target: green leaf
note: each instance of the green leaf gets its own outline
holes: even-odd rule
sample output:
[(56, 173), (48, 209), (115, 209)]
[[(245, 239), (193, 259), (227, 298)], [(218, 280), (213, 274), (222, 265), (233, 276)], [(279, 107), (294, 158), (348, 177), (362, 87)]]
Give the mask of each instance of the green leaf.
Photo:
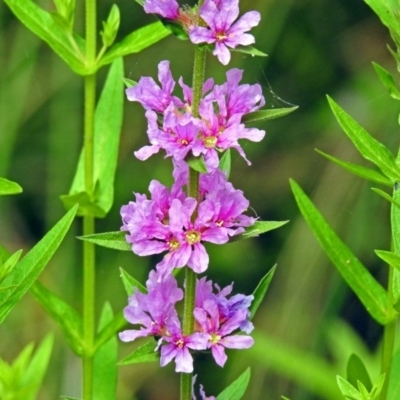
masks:
[(398, 400), (400, 397), (400, 349), (398, 349), (395, 353), (392, 359), (392, 361), (390, 373), (390, 377), (388, 385), (388, 394), (387, 399), (390, 400)]
[(256, 221), (252, 226), (245, 228), (245, 232), (239, 235), (232, 237), (230, 241), (234, 241), (259, 236), (259, 235), (278, 228), (284, 225), (290, 221)]
[(247, 368), (241, 375), (226, 388), (217, 396), (216, 400), (240, 400), (243, 396), (247, 388), (250, 378), (250, 368)]
[[(391, 207), (391, 223), (392, 239), (393, 251), (396, 255), (400, 256), (400, 207), (397, 205), (400, 204), (400, 188), (395, 184), (392, 197), (393, 199), (393, 203)], [(400, 300), (400, 271), (394, 268), (393, 273), (393, 280), (392, 286), (393, 290), (394, 302), (396, 305)], [(398, 309), (398, 307), (395, 308)]]
[(385, 176), (378, 171), (355, 164), (338, 159), (321, 151), (316, 149), (317, 152), (329, 160), (340, 166), (351, 173), (364, 179), (371, 181), (375, 183), (381, 184), (392, 187), (393, 186), (390, 180)]
[(69, 206), (74, 199), (74, 195), (79, 197), (74, 200), (79, 202), (80, 206), (78, 211), (78, 215), (91, 215), (101, 218), (105, 216), (111, 208), (113, 202), (114, 192), (114, 179), (117, 162), (120, 134), (122, 123), (123, 101), (123, 66), (122, 59), (118, 58), (113, 62), (96, 108), (94, 127), (94, 173), (95, 191), (93, 200), (85, 193), (84, 172), (84, 156), (82, 152), (73, 183), (68, 196), (63, 196), (64, 205)]
[(298, 109), (298, 105), (294, 107), (274, 109), (262, 110), (257, 111), (247, 114), (242, 118), (242, 122), (246, 124), (260, 122), (265, 120), (269, 120), (279, 118), (287, 115)]
[(127, 322), (123, 315), (122, 310), (115, 315), (115, 317), (106, 325), (105, 325), (97, 335), (95, 339), (94, 352), (96, 352), (98, 348), (108, 341), (114, 334), (118, 332), (126, 326)]
[(3, 195), (8, 195), (17, 194), (22, 192), (22, 187), (15, 182), (0, 177), (0, 196)]
[(353, 353), (350, 357), (347, 366), (347, 381), (355, 387), (358, 385), (357, 381), (360, 381), (364, 385), (368, 392), (372, 390), (372, 383), (366, 368), (359, 356)]
[(1, 283), (4, 279), (12, 270), (16, 264), (19, 260), (23, 250), (19, 250), (12, 255), (3, 262), (0, 262), (0, 289), (1, 291), (3, 287), (2, 287)]
[[(118, 340), (114, 334), (107, 342), (101, 346), (95, 354), (94, 359), (93, 396), (93, 400), (116, 400), (117, 375)], [(103, 329), (109, 323), (113, 320), (113, 312), (110, 304), (105, 302), (100, 319), (99, 326), (99, 330)]]
[(137, 82), (133, 80), (126, 78), (124, 78), (122, 79), (124, 84), (126, 88), (133, 87), (137, 85)]
[(250, 309), (250, 320), (254, 317), (256, 312), (264, 298), (265, 295), (268, 289), (276, 269), (276, 265), (274, 265), (268, 272), (260, 281), (253, 293), (254, 299), (252, 302)]
[(371, 400), (379, 400), (379, 397), (382, 390), (385, 379), (385, 374), (382, 374), (374, 385), (371, 392)]
[(120, 12), (118, 6), (115, 4), (113, 4), (106, 22), (103, 21), (103, 29), (100, 33), (104, 47), (110, 47), (113, 43), (116, 37), (119, 28), (120, 22)]
[(360, 392), (347, 381), (341, 377), (337, 375), (337, 383), (340, 389), (340, 390), (345, 398), (349, 400), (364, 400), (361, 395)]
[(109, 232), (89, 235), (83, 236), (78, 237), (78, 239), (94, 243), (94, 244), (108, 248), (124, 251), (132, 251), (132, 245), (128, 243), (125, 238), (127, 232), (123, 231), (118, 231), (114, 232)]
[(372, 62), (374, 68), (381, 81), (383, 84), (387, 89), (392, 97), (397, 100), (400, 100), (400, 92), (391, 74), (385, 69), (376, 63)]
[(195, 157), (191, 155), (189, 155), (185, 160), (190, 167), (194, 170), (200, 173), (207, 173), (207, 168), (205, 164), (203, 156)]
[(37, 349), (28, 366), (24, 372), (24, 384), (29, 387), (29, 394), (23, 400), (35, 400), (42, 385), (43, 380), (49, 363), (53, 345), (54, 340), (53, 335), (47, 335), (45, 339), (41, 343)]
[(74, 18), (75, 10), (75, 0), (54, 0), (54, 4), (56, 5), (58, 16), (61, 17), (65, 24), (68, 31), (71, 32), (73, 31)]
[(127, 273), (124, 269), (120, 268), (121, 278), (123, 282), (124, 286), (125, 289), (129, 297), (130, 296), (134, 294), (134, 288), (137, 288), (139, 291), (143, 293), (147, 293), (147, 290), (145, 286), (138, 281), (133, 277)]
[(58, 296), (49, 290), (39, 282), (37, 282), (31, 286), (31, 293), (35, 299), (43, 308), (46, 312), (56, 323), (59, 326), (72, 350), (78, 355), (83, 355), (83, 336), (82, 319), (75, 309)]
[(372, 191), (376, 193), (382, 197), (386, 200), (390, 202), (390, 203), (398, 208), (400, 208), (400, 203), (395, 201), (390, 195), (383, 191), (379, 189), (375, 188), (371, 188)]
[(384, 175), (385, 175), (394, 182), (400, 179), (400, 171), (391, 152), (382, 144), (375, 139), (367, 132), (353, 119), (328, 96), (328, 100), (336, 119), (344, 131), (363, 157), (378, 166)]
[(1, 284), (5, 286), (14, 286), (9, 290), (0, 292), (0, 325), (14, 306), (30, 287), (37, 278), (52, 256), (60, 244), (68, 230), (74, 218), (76, 212), (76, 208), (69, 211), (44, 237), (24, 258), (17, 263), (13, 269), (7, 276)]
[(157, 42), (169, 35), (170, 31), (163, 26), (161, 22), (155, 22), (133, 32), (128, 35), (120, 42), (113, 45), (100, 60), (100, 66), (108, 64), (117, 58), (125, 56), (133, 53), (137, 53)]
[(323, 249), (344, 279), (356, 294), (367, 310), (378, 322), (384, 325), (395, 318), (395, 311), (388, 306), (387, 292), (375, 279), (353, 254), (349, 248), (342, 242), (302, 190), (293, 180), (289, 180), (300, 211), (319, 242)]
[(134, 351), (129, 355), (120, 361), (117, 365), (124, 365), (140, 363), (154, 362), (159, 360), (159, 356), (155, 349), (157, 347), (157, 343), (153, 340), (148, 342)]
[(400, 270), (400, 256), (392, 252), (388, 251), (379, 250), (375, 250), (375, 252), (384, 262), (398, 270)]
[(230, 149), (227, 149), (224, 153), (220, 160), (219, 165), (219, 169), (223, 172), (224, 172), (227, 179), (229, 179), (231, 168), (231, 153)]
[(255, 56), (267, 57), (268, 55), (265, 53), (251, 46), (238, 46), (234, 48), (229, 49), (231, 50), (230, 51), (242, 53), (250, 55), (254, 57)]
[(33, 2), (29, 0), (5, 0), (5, 2), (20, 21), (29, 29), (49, 45), (69, 66), (76, 73), (82, 75), (88, 75), (94, 72), (93, 68), (86, 67), (82, 54), (85, 54), (85, 50), (78, 47), (77, 42), (81, 45), (85, 42), (82, 38), (75, 34), (72, 36), (58, 20), (49, 13), (42, 9)]

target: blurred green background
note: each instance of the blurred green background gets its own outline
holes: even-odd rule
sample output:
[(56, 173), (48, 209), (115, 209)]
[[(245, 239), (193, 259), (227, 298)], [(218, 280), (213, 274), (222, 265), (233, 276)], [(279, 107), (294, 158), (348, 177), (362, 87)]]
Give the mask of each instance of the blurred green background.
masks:
[[(222, 286), (235, 281), (235, 292), (251, 293), (262, 276), (277, 262), (278, 267), (267, 296), (255, 319), (255, 347), (245, 351), (228, 351), (229, 358), (224, 371), (215, 365), (207, 354), (197, 358), (198, 382), (204, 383), (207, 394), (217, 394), (250, 364), (252, 377), (245, 399), (260, 400), (279, 399), (283, 394), (294, 400), (339, 399), (335, 375), (345, 376), (345, 365), (351, 353), (355, 350), (370, 367), (373, 378), (377, 378), (379, 363), (376, 354), (382, 330), (367, 314), (324, 255), (299, 214), (289, 188), (288, 179), (293, 178), (300, 183), (347, 244), (384, 284), (387, 271), (371, 249), (389, 249), (389, 206), (370, 190), (371, 185), (349, 175), (317, 154), (315, 148), (351, 162), (364, 163), (333, 119), (325, 98), (328, 93), (370, 132), (395, 152), (397, 148), (397, 109), (374, 73), (371, 61), (377, 62), (392, 72), (396, 66), (386, 47), (391, 41), (387, 31), (368, 7), (358, 0), (317, 1), (313, 0), (241, 0), (241, 12), (257, 9), (262, 13), (261, 25), (254, 29), (257, 48), (269, 55), (260, 59), (234, 52), (229, 68), (237, 67), (245, 70), (243, 82), (262, 84), (269, 109), (299, 105), (299, 110), (287, 117), (258, 125), (267, 132), (263, 143), (244, 143), (243, 147), (252, 163), (251, 168), (235, 153), (231, 178), (236, 188), (242, 189), (251, 202), (252, 212), (263, 220), (291, 220), (285, 227), (258, 238), (218, 247), (210, 245), (211, 262), (207, 275)], [(11, 251), (31, 248), (64, 213), (59, 196), (68, 192), (81, 146), (82, 118), (82, 81), (40, 41), (17, 21), (4, 4), (0, 2), (0, 175), (19, 183), (25, 192), (0, 200), (0, 242)], [(61, 395), (80, 396), (80, 362), (68, 348), (57, 328), (28, 293), (0, 327), (0, 355), (10, 362), (29, 341), (39, 342), (48, 331), (54, 331), (57, 339), (48, 373), (39, 400), (54, 400)], [(126, 101), (113, 208), (108, 216), (96, 224), (98, 233), (120, 229), (119, 208), (133, 199), (132, 191), (146, 193), (151, 178), (170, 184), (170, 162), (158, 155), (143, 163), (135, 159), (132, 153), (147, 142), (145, 116), (140, 106)], [(97, 310), (108, 299), (117, 311), (126, 305), (127, 299), (119, 277), (119, 266), (143, 282), (157, 259), (137, 257), (133, 254), (97, 248)], [(177, 400), (178, 380), (172, 365), (161, 369), (156, 364), (119, 367), (118, 400)], [(81, 244), (74, 238), (82, 232), (78, 219), (72, 231), (39, 279), (79, 310), (81, 301)], [(191, 44), (169, 37), (145, 51), (125, 58), (125, 76), (136, 81), (143, 75), (156, 77), (158, 62), (169, 59), (175, 80), (180, 76), (190, 85), (193, 53)], [(145, 15), (138, 4), (131, 0), (117, 3), (123, 15), (119, 38), (153, 21), (154, 17)], [(206, 74), (222, 84), (226, 69), (210, 54)], [(107, 15), (112, 3), (104, 0), (98, 3), (99, 24)], [(83, 3), (77, 2), (76, 30), (83, 32)], [(139, 344), (120, 344), (121, 359)], [(48, 11), (55, 7), (49, 0), (41, 3)], [(106, 72), (104, 68), (99, 75), (99, 91)]]

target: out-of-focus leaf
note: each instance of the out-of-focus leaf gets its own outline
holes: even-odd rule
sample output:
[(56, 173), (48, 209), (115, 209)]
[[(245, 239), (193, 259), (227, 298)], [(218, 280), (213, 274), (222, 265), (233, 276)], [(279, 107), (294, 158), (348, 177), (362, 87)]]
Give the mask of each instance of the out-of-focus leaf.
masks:
[(95, 244), (100, 246), (117, 250), (126, 251), (132, 251), (132, 245), (128, 243), (125, 238), (127, 232), (123, 231), (116, 231), (114, 232), (108, 232), (90, 235), (82, 236), (78, 237), (78, 239), (91, 242)]
[(122, 79), (124, 84), (126, 88), (133, 87), (137, 85), (137, 82), (133, 80), (126, 78), (124, 78)]
[(385, 146), (375, 139), (366, 131), (348, 114), (328, 96), (328, 101), (337, 121), (363, 157), (378, 166), (384, 175), (385, 175), (394, 182), (400, 180), (400, 170), (396, 163), (392, 154)]
[(372, 191), (376, 193), (382, 197), (386, 200), (390, 202), (390, 203), (398, 208), (400, 208), (400, 203), (395, 201), (390, 195), (383, 191), (379, 189), (375, 188), (371, 188)]
[(161, 22), (155, 22), (137, 30), (129, 34), (120, 42), (113, 45), (100, 60), (100, 66), (111, 63), (117, 58), (130, 54), (139, 52), (164, 38), (170, 34), (170, 31), (163, 26)]
[(85, 66), (84, 60), (82, 56), (83, 51), (81, 51), (76, 43), (83, 44), (84, 40), (76, 34), (72, 36), (61, 24), (57, 23), (57, 19), (54, 19), (51, 14), (42, 9), (33, 2), (29, 0), (5, 0), (5, 2), (20, 21), (34, 33), (48, 44), (69, 66), (75, 73), (82, 75), (92, 74), (94, 71)]
[[(400, 207), (397, 205), (400, 204), (400, 188), (395, 184), (392, 197), (394, 202), (391, 207), (391, 223), (392, 239), (393, 251), (396, 255), (400, 256)], [(396, 269), (393, 270), (392, 283), (394, 302), (395, 304), (400, 302), (400, 271)]]
[(17, 194), (22, 192), (22, 187), (18, 184), (15, 182), (0, 177), (0, 196), (2, 195), (6, 195)]
[(39, 282), (36, 282), (31, 288), (31, 293), (35, 299), (43, 307), (46, 312), (56, 323), (59, 326), (72, 350), (78, 355), (82, 355), (83, 349), (83, 336), (82, 319), (75, 309), (58, 296), (49, 290)]
[(112, 337), (116, 333), (123, 329), (127, 322), (124, 317), (122, 311), (121, 311), (116, 314), (112, 320), (103, 327), (97, 335), (95, 339), (94, 351), (95, 351)]
[(259, 235), (278, 228), (284, 225), (290, 221), (256, 221), (253, 225), (245, 229), (245, 232), (239, 235), (234, 236), (230, 239), (231, 243), (233, 241), (244, 239), (247, 239), (253, 237), (259, 236)]
[(231, 168), (231, 154), (230, 149), (227, 149), (224, 153), (220, 160), (219, 165), (219, 169), (223, 172), (224, 172), (227, 179), (229, 179)]
[[(114, 334), (108, 341), (99, 348), (95, 354), (94, 359), (93, 395), (94, 400), (116, 400), (117, 374), (118, 341)], [(106, 303), (103, 308), (99, 324), (99, 330), (103, 329), (109, 323), (113, 320), (113, 312), (110, 304)]]
[(362, 396), (358, 390), (354, 387), (346, 380), (343, 378), (339, 376), (337, 376), (337, 383), (339, 387), (341, 392), (346, 399), (351, 400), (364, 400)]
[(385, 176), (378, 171), (355, 164), (338, 159), (321, 151), (316, 149), (317, 152), (326, 158), (353, 174), (362, 178), (376, 183), (381, 184), (392, 187), (393, 186), (390, 180)]
[[(119, 140), (122, 122), (123, 100), (123, 66), (122, 59), (118, 58), (113, 63), (109, 71), (108, 76), (96, 108), (94, 128), (94, 178), (95, 188), (94, 199), (91, 199), (85, 191), (84, 176), (84, 156), (82, 152), (78, 166), (69, 195), (62, 197), (65, 206), (69, 206), (74, 200), (81, 204), (77, 215), (92, 215), (100, 218), (105, 216), (112, 206), (114, 193), (114, 178), (116, 167), (118, 154)], [(73, 199), (77, 195), (79, 199)]]
[(268, 289), (276, 269), (276, 265), (274, 265), (268, 272), (260, 281), (253, 293), (254, 299), (250, 307), (250, 320), (254, 317), (256, 312), (264, 298), (265, 295)]
[(298, 109), (298, 105), (294, 107), (284, 108), (273, 109), (261, 110), (257, 111), (247, 114), (242, 118), (242, 122), (246, 124), (254, 123), (263, 121), (268, 120), (279, 118), (289, 114)]
[(120, 361), (117, 365), (126, 365), (130, 364), (141, 363), (154, 362), (159, 360), (159, 356), (155, 349), (157, 347), (157, 343), (154, 341), (150, 341), (145, 344), (134, 351), (129, 355)]
[(77, 208), (73, 208), (56, 224), (34, 248), (29, 251), (25, 257), (17, 263), (11, 272), (5, 278), (1, 285), (13, 287), (9, 290), (0, 292), (0, 323), (2, 322), (14, 306), (35, 281), (60, 244), (68, 230), (74, 218)]
[(350, 357), (347, 366), (347, 381), (355, 387), (358, 381), (362, 382), (365, 387), (368, 391), (368, 392), (372, 390), (372, 383), (370, 377), (366, 368), (359, 356), (353, 353)]
[(398, 400), (400, 397), (400, 349), (398, 349), (394, 355), (392, 359), (391, 369), (388, 390), (388, 394), (387, 399), (390, 400)]
[(133, 295), (134, 291), (134, 288), (137, 288), (139, 291), (143, 293), (147, 293), (147, 291), (146, 287), (129, 274), (124, 270), (125, 269), (120, 268), (121, 278), (123, 282), (124, 286), (125, 289), (128, 295), (129, 296)]
[(342, 242), (329, 225), (323, 218), (311, 201), (297, 184), (292, 179), (290, 183), (299, 208), (303, 216), (327, 255), (345, 280), (355, 293), (368, 311), (378, 322), (384, 325), (396, 317), (396, 312), (388, 305), (387, 292), (375, 279), (353, 254), (349, 248)]
[(380, 79), (383, 84), (387, 89), (392, 97), (397, 100), (400, 100), (400, 92), (396, 84), (392, 75), (384, 68), (376, 63), (372, 62), (373, 66)]
[(240, 400), (243, 396), (246, 390), (249, 383), (250, 377), (250, 368), (247, 368), (240, 376), (227, 387), (217, 396), (217, 400)]
[(255, 56), (267, 57), (268, 55), (265, 53), (259, 50), (254, 47), (250, 46), (238, 46), (234, 48), (229, 49), (232, 50), (230, 51), (242, 53), (250, 55), (254, 57)]

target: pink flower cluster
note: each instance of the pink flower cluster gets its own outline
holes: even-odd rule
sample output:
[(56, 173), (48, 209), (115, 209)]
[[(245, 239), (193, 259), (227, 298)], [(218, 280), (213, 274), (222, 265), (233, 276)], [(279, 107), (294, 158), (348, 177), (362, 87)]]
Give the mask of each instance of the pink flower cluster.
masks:
[(223, 65), (227, 65), (230, 60), (230, 53), (228, 48), (235, 48), (240, 45), (247, 46), (254, 43), (254, 37), (246, 33), (254, 27), (258, 25), (260, 21), (260, 14), (256, 11), (247, 12), (241, 18), (237, 20), (239, 13), (239, 0), (205, 0), (199, 11), (199, 15), (201, 19), (193, 15), (191, 11), (186, 8), (180, 9), (176, 0), (145, 0), (144, 5), (144, 10), (148, 13), (153, 13), (158, 14), (165, 18), (181, 24), (184, 29), (188, 31), (190, 39), (194, 44), (216, 44), (213, 53)]
[(204, 94), (199, 107), (199, 118), (194, 117), (191, 112), (192, 100), (192, 89), (183, 83), (182, 77), (178, 80), (183, 92), (183, 101), (172, 94), (175, 86), (175, 82), (170, 71), (168, 61), (162, 61), (158, 67), (158, 75), (161, 87), (151, 77), (142, 77), (136, 85), (126, 90), (127, 97), (131, 101), (139, 101), (146, 110), (146, 117), (148, 121), (148, 135), (151, 146), (146, 146), (134, 153), (139, 160), (145, 160), (162, 149), (166, 152), (166, 157), (171, 157), (176, 161), (183, 161), (189, 154), (196, 157), (203, 156), (207, 170), (211, 172), (217, 170), (219, 163), (219, 154), (227, 149), (234, 148), (250, 165), (238, 140), (247, 139), (256, 142), (263, 140), (265, 132), (256, 128), (247, 128), (241, 121), (244, 115), (255, 111), (262, 107), (265, 103), (260, 85), (239, 84), (242, 78), (243, 71), (236, 69), (232, 69), (227, 72), (227, 82), (221, 85), (214, 85), (212, 78), (205, 82), (203, 89)]

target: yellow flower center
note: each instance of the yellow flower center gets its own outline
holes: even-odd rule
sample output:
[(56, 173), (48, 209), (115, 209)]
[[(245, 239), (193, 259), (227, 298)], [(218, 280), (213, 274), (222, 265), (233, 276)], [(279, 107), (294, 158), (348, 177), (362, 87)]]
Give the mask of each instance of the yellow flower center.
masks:
[(186, 233), (186, 241), (191, 245), (192, 245), (200, 241), (201, 239), (201, 234), (198, 232), (194, 230), (191, 230)]
[(212, 334), (211, 335), (210, 342), (213, 344), (217, 344), (221, 340), (221, 336), (214, 333)]
[(175, 238), (174, 238), (169, 241), (169, 250), (172, 251), (177, 250), (180, 246), (180, 245), (179, 241)]
[(177, 347), (181, 349), (181, 347), (182, 349), (184, 345), (184, 341), (181, 339), (180, 339), (176, 341), (175, 344)]
[(214, 136), (207, 136), (204, 140), (204, 144), (206, 148), (213, 148), (215, 147), (217, 142), (217, 138)]

